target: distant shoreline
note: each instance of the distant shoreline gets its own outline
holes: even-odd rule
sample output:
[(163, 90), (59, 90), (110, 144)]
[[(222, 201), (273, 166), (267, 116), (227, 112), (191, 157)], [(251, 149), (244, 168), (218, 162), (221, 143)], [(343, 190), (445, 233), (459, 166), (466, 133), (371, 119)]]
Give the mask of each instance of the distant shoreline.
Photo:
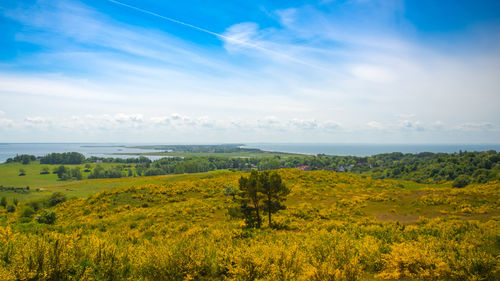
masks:
[[(203, 156), (258, 157), (276, 155), (316, 155), (321, 154), (335, 156), (350, 156), (363, 157), (379, 154), (397, 152), (414, 154), (423, 152), (442, 153), (453, 153), (461, 151), (486, 151), (491, 150), (500, 151), (500, 144), (335, 144), (313, 143), (253, 143), (243, 144), (239, 143), (225, 144), (211, 144), (207, 145), (191, 144), (184, 145), (180, 144), (171, 145), (157, 144), (117, 143), (0, 143), (0, 164), (17, 155), (26, 154), (38, 156), (43, 156), (53, 152), (59, 153), (66, 152), (78, 152), (83, 154), (87, 157), (93, 156), (100, 157), (138, 157), (142, 155), (156, 159), (162, 156)], [(205, 155), (199, 151), (185, 151), (181, 152), (172, 150), (167, 152), (161, 150), (168, 150), (168, 147), (191, 149), (196, 147), (207, 149), (211, 148), (230, 149), (222, 153), (205, 150)], [(231, 151), (232, 155), (226, 152)]]

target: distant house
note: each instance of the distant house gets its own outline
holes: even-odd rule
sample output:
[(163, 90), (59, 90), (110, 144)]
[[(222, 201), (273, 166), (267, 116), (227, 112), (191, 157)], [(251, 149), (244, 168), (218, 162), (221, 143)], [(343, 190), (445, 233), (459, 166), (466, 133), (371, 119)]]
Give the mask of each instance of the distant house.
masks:
[(342, 165), (337, 167), (337, 171), (340, 172), (348, 172), (355, 166), (351, 164), (351, 165), (346, 166)]
[(302, 165), (304, 166), (299, 166), (295, 168), (303, 171), (309, 171), (311, 170), (310, 166), (306, 165)]

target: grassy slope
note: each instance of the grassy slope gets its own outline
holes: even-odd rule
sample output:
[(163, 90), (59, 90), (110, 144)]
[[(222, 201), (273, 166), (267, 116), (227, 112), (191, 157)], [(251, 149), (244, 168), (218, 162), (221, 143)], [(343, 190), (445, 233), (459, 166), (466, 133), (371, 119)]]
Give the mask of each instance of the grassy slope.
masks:
[[(54, 191), (61, 191), (67, 193), (68, 196), (73, 197), (73, 196), (80, 197), (87, 196), (101, 191), (123, 186), (123, 181), (109, 179), (87, 180), (83, 180), (79, 181), (75, 180), (63, 181), (59, 180), (56, 174), (52, 174), (52, 170), (61, 165), (42, 165), (38, 162), (32, 162), (26, 166), (19, 163), (0, 164), (0, 186), (9, 187), (25, 187), (29, 185), (30, 189), (28, 193), (22, 193), (11, 191), (0, 191), (0, 196), (5, 196), (9, 199), (15, 197), (21, 200), (25, 200), (34, 199), (46, 196)], [(80, 168), (85, 179), (89, 173), (84, 172), (84, 164), (80, 165), (64, 165), (69, 168), (80, 167)], [(39, 174), (43, 167), (48, 167), (51, 173), (49, 174)], [(102, 163), (101, 166), (105, 168), (115, 165), (122, 165), (116, 164)], [(137, 178), (137, 183), (141, 184), (149, 180), (142, 178)], [(19, 176), (19, 169), (23, 169), (27, 172), (25, 176)], [(129, 181), (133, 182), (136, 178), (134, 178)]]
[[(244, 231), (241, 219), (231, 219), (226, 209), (236, 204), (221, 192), (226, 184), (237, 185), (239, 177), (245, 173), (223, 171), (199, 174), (81, 181), (71, 184), (71, 191), (60, 185), (46, 188), (85, 198), (71, 200), (53, 209), (60, 215), (55, 226), (50, 226), (33, 223), (17, 223), (17, 214), (7, 214), (0, 210), (0, 216), (5, 216), (2, 225), (10, 225), (19, 232), (48, 233), (55, 232), (81, 236), (82, 242), (88, 237), (116, 246), (120, 255), (131, 254), (122, 262), (129, 261), (138, 272), (132, 273), (152, 280), (167, 278), (168, 274), (155, 266), (174, 264), (177, 271), (187, 270), (196, 279), (209, 272), (244, 280), (253, 265), (264, 280), (280, 278), (273, 273), (274, 267), (266, 268), (284, 258), (282, 267), (308, 280), (314, 280), (313, 276), (335, 279), (328, 274), (353, 274), (357, 279), (392, 278), (429, 279), (428, 274), (442, 274), (441, 278), (464, 277), (470, 278), (474, 267), (480, 265), (486, 272), (490, 266), (500, 266), (491, 259), (500, 253), (500, 245), (493, 237), (499, 237), (500, 205), (500, 183), (496, 182), (454, 190), (447, 185), (425, 185), (393, 180), (373, 180), (369, 177), (324, 171), (306, 172), (289, 169), (278, 171), (292, 191), (286, 202), (288, 208), (273, 217), (284, 229), (274, 230)], [(217, 267), (224, 267), (223, 273), (191, 264), (191, 259)], [(417, 268), (415, 272), (399, 272), (399, 267)], [(456, 257), (447, 247), (457, 248), (460, 254)], [(433, 267), (444, 262), (448, 267), (439, 270)], [(160, 254), (141, 252), (153, 248)], [(102, 190), (107, 190), (89, 198), (88, 195)], [(457, 272), (470, 266), (471, 272)], [(314, 261), (324, 254), (327, 260)], [(93, 243), (84, 246), (95, 251)], [(392, 265), (392, 260), (400, 260), (400, 264)], [(160, 275), (147, 276), (158, 270)], [(383, 260), (384, 255), (390, 255), (390, 260)], [(469, 264), (469, 259), (475, 259), (474, 264)], [(316, 252), (324, 247), (325, 253)], [(409, 249), (407, 253), (399, 253), (405, 249)], [(183, 241), (191, 241), (186, 246)]]

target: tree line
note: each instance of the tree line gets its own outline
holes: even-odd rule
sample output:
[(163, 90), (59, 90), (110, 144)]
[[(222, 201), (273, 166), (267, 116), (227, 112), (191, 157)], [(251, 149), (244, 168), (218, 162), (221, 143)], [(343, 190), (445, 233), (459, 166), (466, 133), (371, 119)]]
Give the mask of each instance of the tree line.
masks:
[[(307, 170), (330, 170), (340, 172), (365, 173), (371, 174), (376, 178), (398, 178), (426, 183), (433, 183), (443, 181), (454, 181), (458, 179), (461, 184), (473, 182), (482, 183), (500, 179), (500, 153), (490, 149), (491, 151), (479, 152), (437, 153), (424, 152), (416, 154), (395, 152), (363, 157), (351, 156), (307, 155), (281, 156), (253, 158), (242, 158), (218, 156), (203, 156), (167, 157), (154, 161), (142, 156), (138, 158), (110, 158), (92, 157), (86, 158), (78, 152), (52, 153), (40, 158), (41, 164), (77, 164), (103, 162), (101, 163), (112, 163), (136, 164), (134, 171), (128, 171), (124, 173), (115, 169), (107, 169), (99, 168), (91, 174), (93, 178), (128, 176), (148, 176), (170, 174), (195, 173), (224, 169), (229, 169), (246, 171), (256, 169), (261, 171), (283, 168), (299, 168)], [(8, 162), (27, 162), (37, 158), (31, 155), (20, 155), (13, 158), (9, 158)]]

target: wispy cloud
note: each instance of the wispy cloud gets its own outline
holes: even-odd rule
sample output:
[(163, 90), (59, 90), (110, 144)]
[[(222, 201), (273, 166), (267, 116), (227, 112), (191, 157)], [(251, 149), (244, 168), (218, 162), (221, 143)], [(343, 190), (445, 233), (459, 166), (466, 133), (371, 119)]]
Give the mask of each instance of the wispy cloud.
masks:
[[(253, 137), (281, 141), (292, 139), (335, 141), (356, 140), (365, 130), (367, 141), (403, 141), (402, 134), (417, 136), (419, 140), (449, 140), (466, 131), (471, 134), (471, 139), (498, 139), (500, 92), (500, 55), (490, 42), (476, 51), (472, 43), (448, 52), (418, 37), (401, 15), (404, 8), (398, 1), (347, 1), (290, 7), (269, 12), (267, 20), (276, 24), (244, 21), (236, 22), (219, 32), (178, 20), (147, 9), (115, 6), (144, 17), (163, 18), (166, 25), (181, 25), (220, 39), (219, 45), (204, 45), (199, 42), (163, 31), (161, 23), (153, 28), (123, 22), (78, 1), (39, 1), (32, 5), (20, 3), (17, 8), (0, 11), (4, 17), (24, 27), (16, 31), (15, 40), (38, 47), (38, 52), (28, 52), (0, 65), (0, 96), (5, 114), (0, 114), (0, 127), (4, 130), (24, 132), (26, 126), (52, 128), (60, 134), (79, 128), (97, 136), (123, 137), (127, 131), (137, 134), (147, 132), (151, 141), (168, 135), (170, 129), (192, 138), (201, 132), (212, 141), (223, 141), (230, 137), (240, 141)], [(458, 38), (450, 38), (450, 44), (463, 46), (472, 35), (468, 33)], [(335, 9), (326, 9), (327, 5), (335, 5)]]

